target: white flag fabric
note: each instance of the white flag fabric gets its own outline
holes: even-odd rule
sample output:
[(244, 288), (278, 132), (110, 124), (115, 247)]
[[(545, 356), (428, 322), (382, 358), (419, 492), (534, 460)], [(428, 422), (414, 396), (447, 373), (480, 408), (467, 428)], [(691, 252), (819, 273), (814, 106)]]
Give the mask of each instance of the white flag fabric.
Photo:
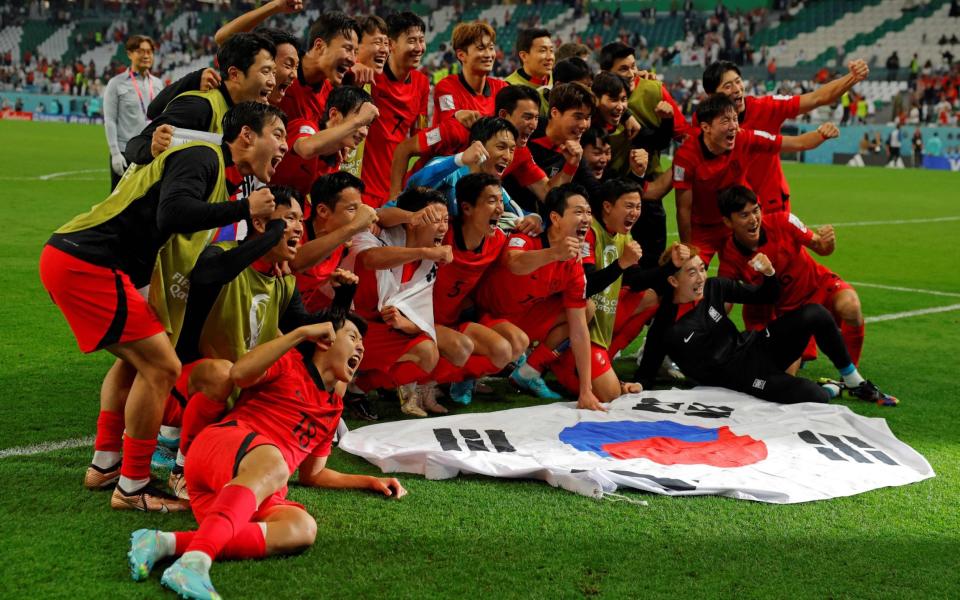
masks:
[(386, 473), (401, 472), (425, 475), (429, 479), (447, 479), (464, 472), (507, 478), (543, 479), (552, 485), (597, 498), (623, 487), (665, 495), (718, 495), (770, 503), (795, 503), (853, 495), (879, 488), (913, 483), (935, 476), (927, 460), (892, 434), (884, 419), (859, 416), (845, 406), (813, 403), (779, 405), (715, 387), (627, 394), (611, 403), (606, 413), (575, 409), (575, 403), (561, 403), (500, 411), (377, 424), (349, 431), (340, 441), (339, 448), (368, 460)]

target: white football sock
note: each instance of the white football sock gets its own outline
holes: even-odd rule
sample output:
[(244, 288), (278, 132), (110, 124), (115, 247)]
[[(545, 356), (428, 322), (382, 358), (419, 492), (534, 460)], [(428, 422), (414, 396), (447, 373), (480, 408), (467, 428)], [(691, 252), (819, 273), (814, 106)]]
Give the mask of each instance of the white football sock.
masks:
[(95, 451), (92, 461), (92, 464), (99, 468), (104, 469), (117, 465), (121, 459), (121, 452), (105, 451)]
[(541, 373), (537, 370), (529, 365), (529, 363), (525, 363), (519, 367), (517, 371), (520, 376), (527, 379), (531, 379), (540, 377)]
[(150, 482), (149, 478), (134, 480), (121, 475), (118, 482), (118, 487), (128, 494), (131, 494), (138, 491), (146, 486)]

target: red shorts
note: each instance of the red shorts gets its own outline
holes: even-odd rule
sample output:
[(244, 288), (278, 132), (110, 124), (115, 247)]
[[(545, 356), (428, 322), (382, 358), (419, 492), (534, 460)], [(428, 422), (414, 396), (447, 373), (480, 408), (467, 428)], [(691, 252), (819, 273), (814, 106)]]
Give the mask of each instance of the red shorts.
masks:
[[(275, 445), (272, 440), (254, 431), (244, 423), (239, 421), (231, 421), (206, 427), (191, 444), (189, 458), (186, 462), (184, 473), (192, 511), (198, 523), (202, 522), (221, 489), (236, 476), (240, 463), (245, 455), (255, 448), (264, 445)], [(265, 499), (259, 506), (251, 521), (263, 521), (270, 509), (276, 506), (295, 506), (305, 510), (303, 505), (286, 499), (287, 487), (284, 487)]]
[(692, 225), (691, 236), (691, 243), (699, 248), (699, 255), (706, 266), (708, 266), (713, 256), (719, 252), (723, 247), (731, 234), (731, 230), (722, 224), (711, 226), (704, 226)]
[(380, 322), (370, 321), (368, 325), (367, 333), (363, 337), (365, 353), (358, 371), (371, 371), (378, 370), (386, 372), (405, 354), (409, 352), (416, 345), (425, 341), (432, 341), (427, 334), (409, 335)]
[(182, 416), (190, 397), (188, 383), (193, 370), (201, 361), (207, 359), (198, 359), (198, 360), (182, 365), (181, 373), (170, 393), (166, 398), (162, 422), (163, 425), (168, 426), (180, 427), (182, 423)]
[(502, 319), (510, 322), (526, 333), (531, 343), (535, 341), (543, 342), (556, 324), (559, 317), (565, 311), (562, 295), (556, 294), (532, 305), (526, 312), (509, 315), (502, 315)]
[[(551, 369), (560, 384), (573, 394), (579, 394), (579, 379), (576, 369), (576, 363), (571, 347), (561, 354), (560, 358), (551, 365)], [(613, 368), (607, 349), (591, 342), (590, 356), (591, 360), (591, 377), (595, 379)]]
[(496, 318), (489, 315), (481, 315), (475, 320), (470, 320), (448, 325), (437, 324), (454, 330), (462, 334), (466, 334), (466, 329), (472, 324), (476, 324), (484, 326), (491, 329), (495, 326), (502, 323), (508, 323), (509, 321), (503, 318)]
[(136, 289), (126, 274), (117, 270), (92, 264), (64, 252), (47, 244), (43, 249), (40, 259), (40, 275), (42, 283), (55, 303), (64, 315), (77, 340), (81, 351), (88, 353), (113, 345), (144, 339), (166, 331), (147, 301)]
[(817, 290), (810, 300), (810, 303), (817, 303), (822, 305), (832, 312), (833, 299), (836, 294), (844, 290), (853, 289), (853, 287), (836, 274), (824, 268), (820, 274)]

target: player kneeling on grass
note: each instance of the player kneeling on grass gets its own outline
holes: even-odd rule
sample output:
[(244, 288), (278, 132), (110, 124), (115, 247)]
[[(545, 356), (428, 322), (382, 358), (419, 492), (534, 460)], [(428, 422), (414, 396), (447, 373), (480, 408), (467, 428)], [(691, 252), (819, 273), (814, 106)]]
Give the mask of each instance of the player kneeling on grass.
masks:
[(166, 532), (142, 529), (132, 533), (128, 559), (134, 581), (144, 580), (159, 560), (180, 554), (180, 558), (164, 571), (161, 583), (185, 598), (219, 598), (208, 576), (214, 559), (247, 559), (294, 552), (313, 545), (317, 524), (302, 505), (286, 499), (288, 479), (299, 469), (298, 482), (311, 487), (369, 489), (397, 499), (407, 493), (397, 479), (343, 474), (325, 467), (342, 410), (342, 394), (363, 358), (365, 322), (351, 314), (336, 328), (329, 322), (315, 322), (258, 346), (239, 359), (230, 370), (233, 382), (244, 390), (239, 404), (218, 423), (204, 430), (194, 441), (185, 473), (192, 509), (200, 528), (194, 531)]
[[(800, 355), (812, 336), (840, 373), (843, 384), (854, 397), (884, 405), (896, 405), (897, 400), (860, 375), (844, 345), (840, 332), (828, 311), (820, 304), (807, 304), (770, 322), (763, 331), (740, 332), (726, 314), (724, 303), (767, 304), (775, 302), (781, 287), (769, 258), (763, 253), (756, 254), (751, 261), (752, 268), (764, 275), (762, 285), (754, 286), (719, 277), (707, 278), (705, 265), (698, 255), (700, 249), (688, 245), (691, 257), (667, 279), (663, 298), (646, 340), (642, 361), (638, 369), (638, 379), (649, 389), (665, 353), (669, 353), (686, 374), (702, 384), (724, 387), (777, 403), (827, 402), (834, 393), (809, 380), (789, 375), (786, 370)], [(661, 261), (670, 260), (666, 252)]]
[[(592, 390), (601, 402), (608, 402), (623, 394), (641, 392), (640, 384), (622, 382), (613, 370), (611, 358), (632, 339), (618, 340), (619, 332), (628, 330), (636, 333), (656, 311), (657, 295), (649, 288), (673, 272), (686, 260), (685, 247), (676, 245), (668, 263), (653, 269), (643, 269), (638, 264), (642, 254), (641, 246), (629, 235), (641, 212), (640, 184), (620, 179), (613, 179), (602, 184), (591, 199), (594, 219), (586, 239), (589, 252), (583, 259), (583, 267), (586, 274), (586, 292), (596, 307), (594, 317), (589, 323), (592, 369)], [(572, 352), (568, 350), (551, 367), (558, 381), (572, 392), (577, 392), (580, 384)], [(640, 327), (633, 326), (633, 320), (639, 320)]]
[[(756, 252), (765, 252), (779, 275), (782, 290), (773, 307), (775, 315), (781, 315), (805, 304), (821, 304), (826, 307), (838, 324), (848, 351), (855, 365), (859, 365), (863, 345), (865, 324), (858, 295), (854, 289), (836, 274), (814, 260), (804, 248), (809, 248), (821, 256), (832, 255), (836, 245), (836, 237), (832, 226), (824, 225), (815, 232), (809, 229), (795, 216), (788, 212), (762, 213), (757, 197), (750, 189), (738, 185), (721, 191), (719, 195), (720, 211), (727, 226), (733, 232), (720, 252), (720, 276), (756, 284), (762, 276), (748, 265)], [(744, 322), (748, 329), (762, 329), (770, 319), (756, 319), (745, 313)], [(804, 360), (811, 360), (816, 357), (816, 347), (812, 343), (804, 353)], [(763, 317), (762, 310), (757, 316)]]
[(582, 187), (572, 184), (565, 184), (551, 190), (547, 195), (542, 217), (547, 226), (546, 232), (536, 238), (516, 232), (508, 238), (506, 253), (477, 292), (477, 304), (483, 316), (508, 320), (539, 345), (509, 377), (514, 385), (541, 398), (560, 399), (560, 395), (550, 389), (542, 379), (542, 372), (559, 357), (559, 351), (569, 343), (580, 378), (578, 407), (597, 410), (603, 408), (591, 389), (591, 365), (588, 304), (585, 294), (585, 277), (581, 259), (581, 252), (592, 221), (591, 210)]
[(370, 323), (366, 341), (370, 351), (361, 367), (361, 374), (356, 383), (359, 390), (366, 392), (379, 388), (396, 388), (400, 396), (401, 410), (408, 414), (426, 416), (414, 397), (415, 383), (425, 381), (436, 366), (439, 358), (433, 308), (433, 291), (438, 265), (451, 263), (453, 256), (452, 247), (442, 244), (448, 229), (448, 218), (445, 198), (439, 191), (416, 187), (405, 190), (397, 200), (397, 207), (402, 211), (416, 214), (432, 204), (436, 210), (436, 220), (423, 220), (418, 223), (383, 228), (377, 237), (367, 231), (354, 237), (351, 249), (355, 252), (354, 272), (360, 278), (354, 303), (355, 310)]

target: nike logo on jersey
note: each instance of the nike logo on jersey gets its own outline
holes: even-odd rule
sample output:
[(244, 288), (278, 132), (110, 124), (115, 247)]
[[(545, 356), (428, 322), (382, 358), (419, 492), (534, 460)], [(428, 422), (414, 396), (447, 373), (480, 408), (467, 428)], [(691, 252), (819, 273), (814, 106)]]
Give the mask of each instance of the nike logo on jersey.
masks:
[(694, 336), (694, 332), (691, 332), (688, 336), (684, 338), (684, 343), (688, 343), (693, 336)]

